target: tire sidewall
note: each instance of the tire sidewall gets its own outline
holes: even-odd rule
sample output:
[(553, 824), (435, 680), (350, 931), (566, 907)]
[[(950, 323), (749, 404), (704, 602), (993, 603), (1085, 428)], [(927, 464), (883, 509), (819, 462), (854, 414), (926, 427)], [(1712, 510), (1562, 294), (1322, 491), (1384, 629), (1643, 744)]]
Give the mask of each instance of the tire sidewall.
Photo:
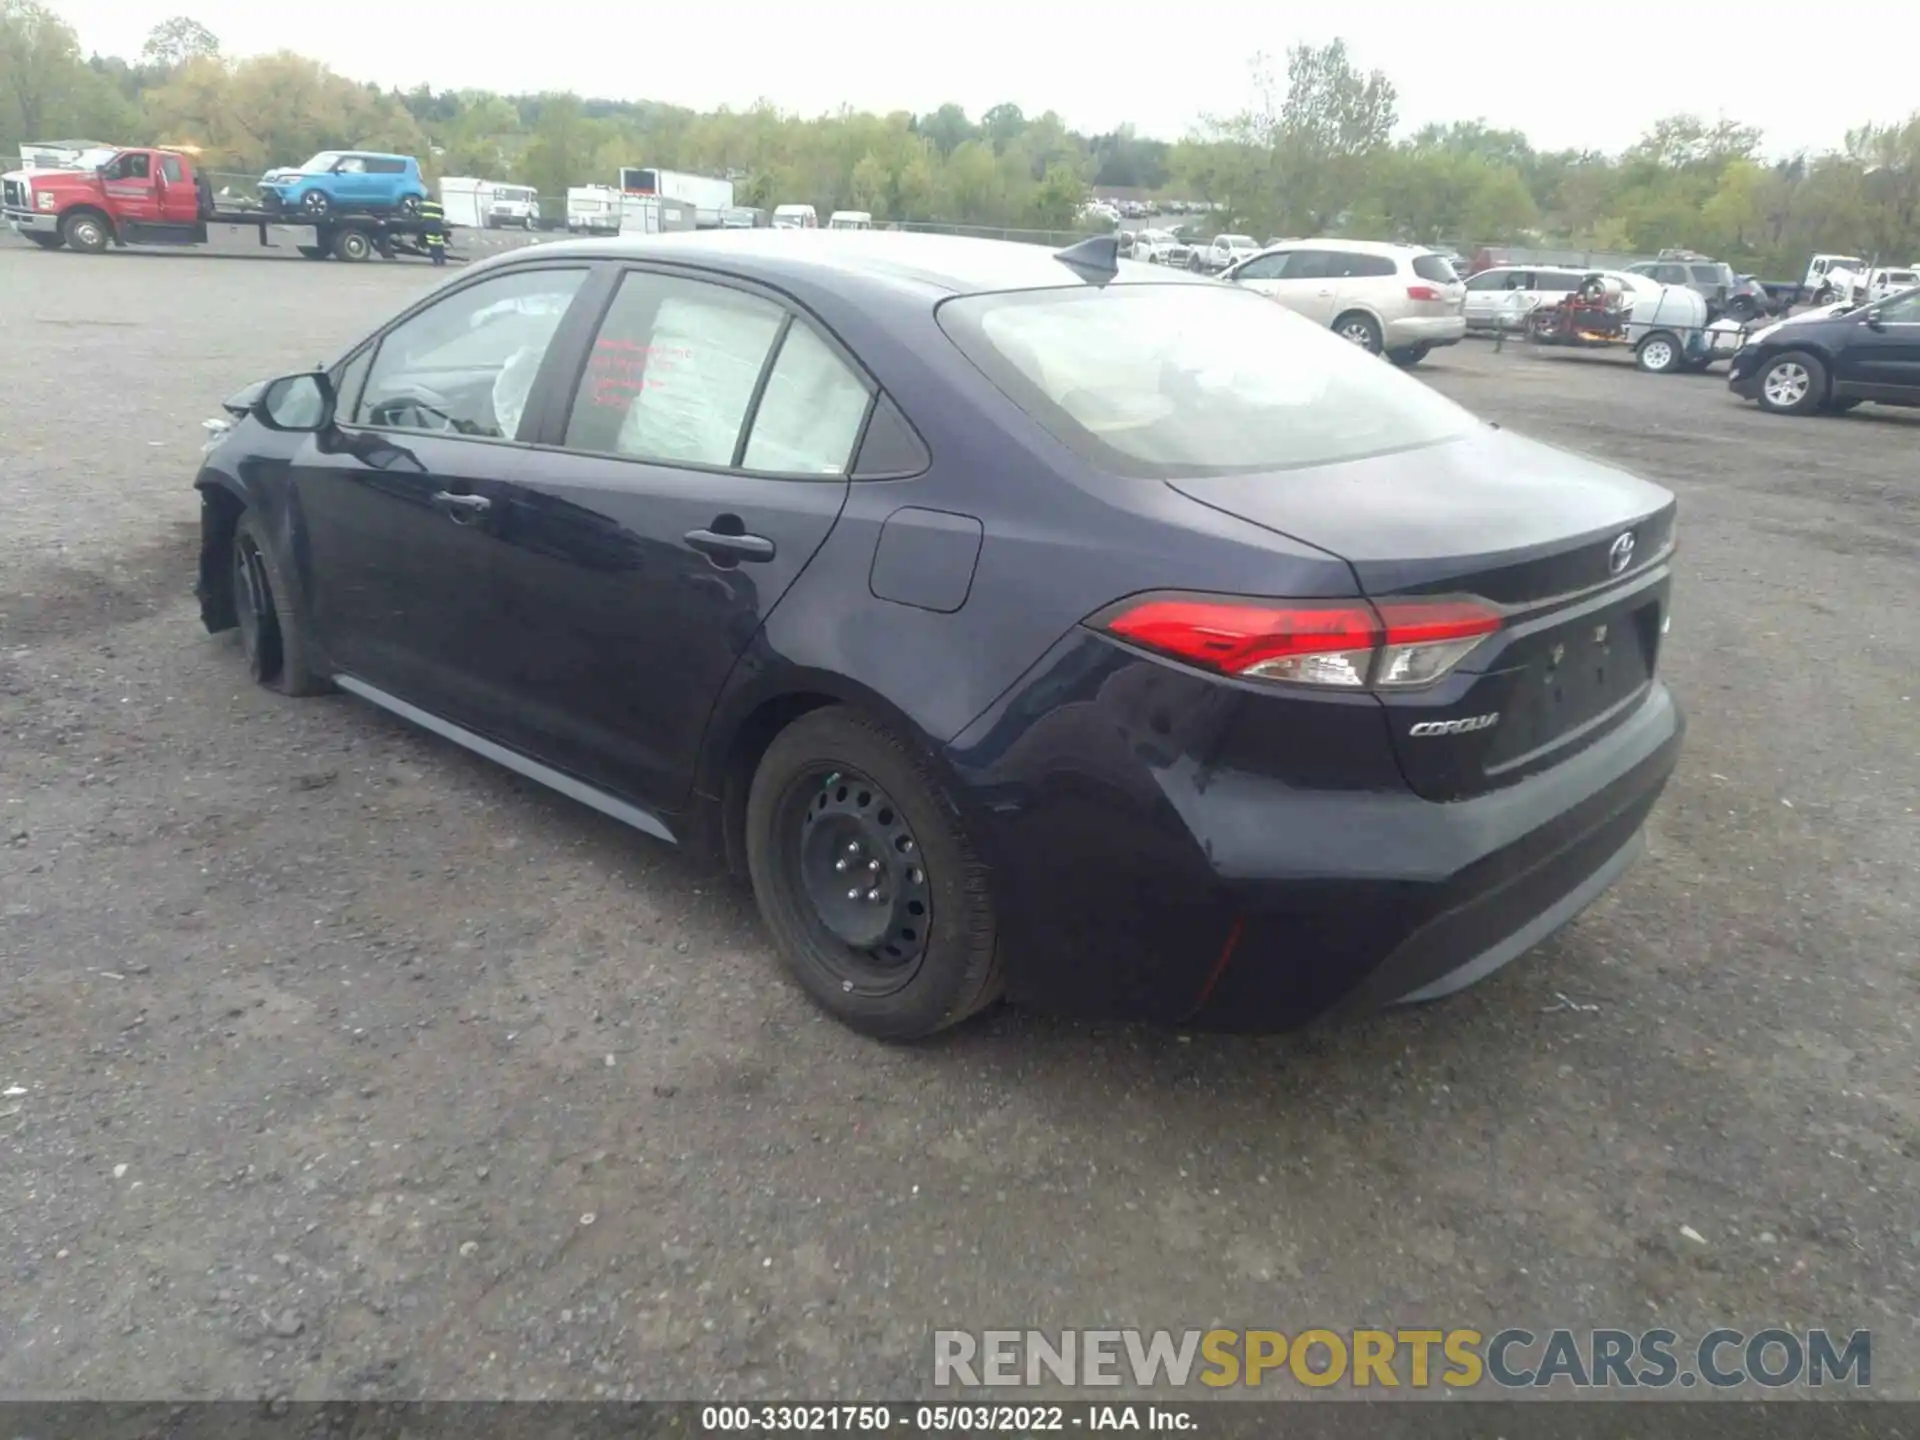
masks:
[[(960, 816), (927, 763), (887, 730), (846, 706), (831, 706), (805, 714), (774, 739), (757, 768), (748, 795), (745, 827), (748, 868), (761, 913), (792, 975), (817, 1003), (855, 1030), (880, 1038), (915, 1039), (961, 1020), (981, 1006), (983, 973), (992, 961), (995, 933), (985, 874), (965, 840)], [(846, 991), (832, 971), (809, 954), (821, 942), (808, 922), (808, 902), (798, 879), (780, 864), (786, 853), (775, 831), (784, 822), (795, 785), (804, 785), (806, 769), (823, 761), (862, 772), (883, 789), (906, 818), (916, 840), (928, 881), (931, 913), (928, 941), (917, 970), (904, 985), (882, 996)]]
[(1335, 333), (1348, 343), (1360, 344), (1349, 339), (1344, 332), (1357, 323), (1367, 326), (1368, 338), (1361, 346), (1369, 353), (1378, 356), (1384, 352), (1384, 334), (1379, 323), (1363, 311), (1348, 311), (1336, 318), (1332, 327)]
[[(104, 221), (94, 214), (89, 212), (72, 216), (62, 225), (62, 233), (68, 247), (82, 253), (99, 253), (105, 250), (111, 239), (111, 232)], [(82, 235), (90, 230), (94, 238), (82, 240)]]
[[(1817, 357), (1804, 352), (1785, 352), (1769, 360), (1760, 372), (1756, 391), (1761, 408), (1775, 414), (1806, 415), (1820, 409), (1828, 398), (1828, 375), (1825, 367)], [(1778, 367), (1790, 363), (1797, 364), (1807, 372), (1810, 383), (1806, 394), (1793, 406), (1780, 406), (1770, 403), (1766, 396), (1766, 378)]]
[[(1679, 368), (1684, 353), (1677, 339), (1661, 331), (1644, 338), (1636, 349), (1635, 356), (1637, 362), (1643, 371), (1654, 374), (1668, 374)], [(1655, 345), (1664, 345), (1670, 357), (1665, 365), (1656, 365), (1649, 361), (1649, 352)]]

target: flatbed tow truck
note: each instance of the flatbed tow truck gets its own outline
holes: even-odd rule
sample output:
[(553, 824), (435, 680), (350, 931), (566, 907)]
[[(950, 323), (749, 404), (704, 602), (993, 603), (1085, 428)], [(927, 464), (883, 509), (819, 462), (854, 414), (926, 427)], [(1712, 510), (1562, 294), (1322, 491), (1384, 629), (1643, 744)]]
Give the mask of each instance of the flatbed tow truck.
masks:
[(268, 229), (307, 230), (313, 240), (294, 246), (307, 259), (358, 262), (374, 257), (427, 256), (424, 237), (437, 222), (404, 216), (339, 212), (317, 217), (263, 208), (218, 206), (210, 183), (185, 150), (156, 147), (122, 149), (97, 169), (13, 171), (0, 178), (0, 212), (8, 226), (41, 248), (96, 253), (131, 245), (190, 246), (208, 243), (210, 226), (256, 227), (262, 248), (277, 248)]

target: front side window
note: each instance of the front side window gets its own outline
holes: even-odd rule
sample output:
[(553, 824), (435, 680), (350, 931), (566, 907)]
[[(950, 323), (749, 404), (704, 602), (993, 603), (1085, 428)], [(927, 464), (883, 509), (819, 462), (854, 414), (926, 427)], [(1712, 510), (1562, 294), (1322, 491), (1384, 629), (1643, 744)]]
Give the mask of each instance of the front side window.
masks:
[(1883, 323), (1920, 324), (1920, 290), (1915, 290), (1891, 299), (1879, 307), (1879, 314)]
[(1275, 470), (1333, 463), (1432, 444), (1470, 433), (1478, 422), (1464, 409), (1327, 330), (1249, 292), (1228, 287), (1116, 286), (962, 297), (943, 303), (936, 314), (947, 335), (1005, 394), (1062, 443), (1113, 474), (1162, 478)]
[(339, 174), (358, 174), (365, 173), (368, 164), (362, 157), (354, 156), (349, 156), (341, 159), (334, 168)]
[(148, 180), (150, 176), (150, 156), (143, 152), (128, 152), (118, 156), (103, 169), (103, 179), (110, 181)]
[(389, 428), (434, 430), (485, 438), (517, 438), (532, 385), (554, 336), (587, 272), (577, 268), (520, 270), (465, 287), (401, 322), (382, 338), (353, 419), (358, 423)]
[(725, 468), (737, 464), (742, 433), (763, 368), (787, 319), (787, 311), (766, 299), (721, 285), (638, 271), (626, 274), (604, 320), (570, 413), (566, 437), (567, 447), (651, 461)]
[(1246, 261), (1233, 273), (1236, 280), (1273, 280), (1285, 278), (1289, 272), (1290, 252), (1260, 255)]
[(331, 170), (342, 158), (338, 152), (319, 152), (299, 167), (301, 171), (308, 173), (323, 173)]
[(1507, 280), (1510, 272), (1503, 270), (1487, 270), (1466, 280), (1466, 289), (1474, 293), (1507, 289)]

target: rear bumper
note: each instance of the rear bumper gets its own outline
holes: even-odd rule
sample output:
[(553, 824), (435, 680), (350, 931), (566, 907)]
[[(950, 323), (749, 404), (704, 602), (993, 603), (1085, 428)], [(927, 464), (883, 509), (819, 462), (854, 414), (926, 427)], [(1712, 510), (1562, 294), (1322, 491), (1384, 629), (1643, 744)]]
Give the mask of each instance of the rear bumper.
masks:
[(1388, 349), (1418, 344), (1440, 347), (1457, 343), (1466, 335), (1466, 321), (1464, 315), (1425, 317), (1405, 317), (1387, 322), (1385, 326), (1385, 343)]
[[(1333, 1011), (1436, 998), (1484, 978), (1566, 925), (1623, 874), (1637, 850), (1641, 828), (1675, 767), (1685, 726), (1679, 707), (1660, 683), (1626, 722), (1554, 768), (1474, 799), (1434, 804), (1403, 788), (1310, 789), (1239, 769), (1230, 761), (1172, 752), (1156, 730), (1176, 701), (1163, 687), (1141, 715), (1128, 714), (1130, 678), (1117, 667), (1088, 688), (1099, 697), (1048, 714), (1045, 754), (1019, 755), (1035, 737), (1004, 738), (992, 713), (956, 740), (951, 754), (975, 792), (980, 838), (994, 871), (1013, 998), (1050, 1009), (1245, 1030), (1286, 1030)], [(1362, 733), (1368, 716), (1357, 710), (1346, 728)], [(1224, 714), (1217, 733), (1223, 742), (1235, 722)], [(1198, 727), (1178, 739), (1204, 741)]]

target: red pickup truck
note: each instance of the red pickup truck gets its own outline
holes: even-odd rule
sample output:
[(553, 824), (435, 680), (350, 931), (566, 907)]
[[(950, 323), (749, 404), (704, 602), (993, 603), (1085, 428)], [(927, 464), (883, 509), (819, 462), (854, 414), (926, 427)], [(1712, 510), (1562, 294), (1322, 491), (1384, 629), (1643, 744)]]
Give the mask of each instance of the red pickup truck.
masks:
[(95, 170), (20, 170), (0, 177), (0, 213), (11, 228), (42, 248), (98, 253), (112, 246), (205, 244), (210, 224), (257, 226), (261, 246), (272, 247), (269, 226), (311, 231), (313, 241), (295, 246), (306, 258), (363, 261), (374, 255), (423, 254), (422, 235), (435, 222), (414, 218), (355, 215), (307, 221), (261, 210), (220, 208), (210, 183), (185, 153), (161, 148), (123, 149)]

